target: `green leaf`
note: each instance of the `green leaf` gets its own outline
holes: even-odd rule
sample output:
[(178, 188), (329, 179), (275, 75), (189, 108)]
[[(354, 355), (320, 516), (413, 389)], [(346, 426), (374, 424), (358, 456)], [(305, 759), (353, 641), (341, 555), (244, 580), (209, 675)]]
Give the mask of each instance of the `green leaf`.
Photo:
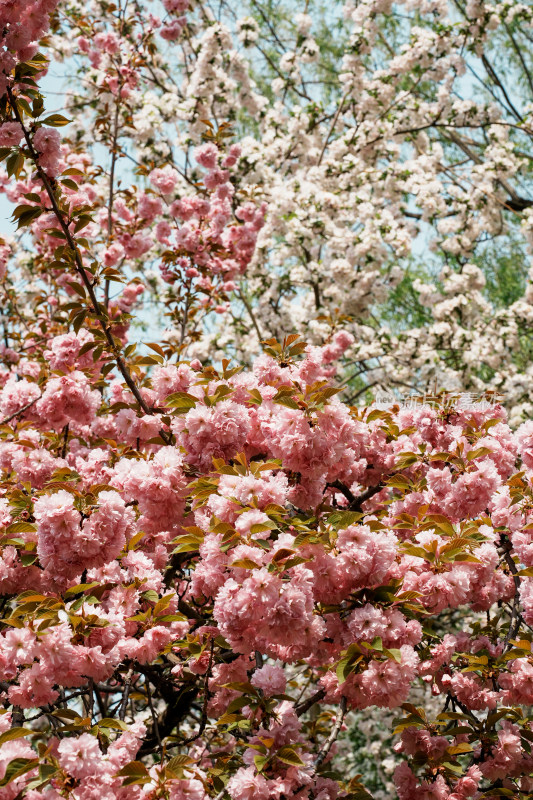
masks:
[(98, 728), (106, 728), (110, 729), (128, 731), (128, 726), (122, 721), (117, 719), (111, 718), (103, 718), (93, 727)]
[(293, 398), (282, 395), (280, 396), (276, 395), (273, 399), (274, 403), (282, 405), (293, 410), (299, 410), (299, 405)]
[(480, 457), (490, 455), (493, 451), (490, 449), (485, 447), (482, 447), (472, 450), (466, 454), (466, 458), (470, 461)]
[(72, 121), (60, 114), (55, 113), (49, 116), (42, 121), (43, 124), (54, 127), (61, 127), (68, 124)]
[(161, 356), (164, 357), (165, 353), (163, 349), (159, 344), (155, 343), (146, 343), (146, 346), (150, 348), (156, 352)]
[(299, 767), (304, 765), (304, 763), (300, 757), (292, 747), (286, 746), (280, 749), (276, 754), (276, 757), (284, 763), (293, 766)]
[(31, 207), (30, 209), (22, 212), (18, 217), (17, 230), (28, 225), (35, 219), (39, 217), (43, 212), (42, 208), (35, 207)]
[(417, 717), (422, 721), (424, 721), (425, 717), (423, 708), (417, 707), (411, 703), (407, 702), (400, 705), (401, 708), (406, 711), (410, 714)]
[(146, 766), (142, 762), (138, 761), (132, 761), (124, 766), (117, 774), (116, 772), (116, 777), (139, 777), (148, 776), (148, 771)]
[(184, 535), (175, 540), (179, 543), (176, 548), (172, 551), (173, 553), (188, 552), (196, 551), (201, 543), (202, 539), (196, 536), (188, 535)]
[[(82, 311), (75, 316), (72, 322), (73, 327), (75, 332), (78, 333), (82, 326), (86, 318), (87, 312), (84, 308)], [(113, 368), (113, 365), (110, 367)]]
[(357, 665), (364, 659), (358, 646), (354, 644), (349, 646), (349, 647), (338, 663), (336, 669), (336, 673), (339, 683), (344, 683), (348, 676), (354, 671)]
[(395, 648), (390, 648), (385, 651), (385, 653), (398, 663), (401, 663), (401, 652), (399, 649)]
[[(82, 299), (86, 299), (86, 294), (85, 289), (82, 285), (73, 281), (68, 281), (67, 284), (70, 288), (78, 294)], [(93, 343), (89, 344), (93, 345)]]
[(24, 113), (29, 116), (33, 117), (32, 109), (29, 104), (25, 98), (19, 96), (17, 99), (16, 104), (19, 109), (23, 109)]
[(174, 771), (191, 765), (195, 763), (193, 759), (189, 756), (184, 754), (179, 755), (175, 756), (168, 762), (166, 766), (168, 770)]
[(254, 763), (258, 772), (262, 772), (265, 767), (270, 760), (269, 756), (260, 755), (256, 755), (254, 758)]
[(165, 361), (162, 357), (153, 355), (147, 355), (139, 357), (135, 360), (135, 364), (141, 366), (152, 366), (157, 364), (161, 364)]
[(453, 557), (453, 561), (458, 562), (481, 563), (479, 559), (472, 555), (468, 553), (460, 553)]
[(168, 395), (164, 404), (172, 408), (184, 409), (188, 410), (195, 407), (198, 400), (197, 398), (186, 392), (176, 392)]
[(235, 691), (252, 693), (255, 694), (256, 690), (250, 682), (231, 682), (226, 684), (222, 684), (223, 688), (228, 688)]
[(451, 536), (455, 536), (456, 533), (453, 527), (448, 518), (442, 515), (437, 514), (433, 514), (426, 517), (425, 523), (427, 521), (429, 528), (429, 524), (437, 526), (440, 529)]
[(29, 566), (37, 561), (38, 559), (37, 553), (33, 552), (24, 551), (20, 553), (20, 558), (23, 566)]
[(36, 732), (28, 728), (20, 727), (13, 727), (1, 735), (0, 736), (0, 746), (6, 742), (21, 738), (25, 736), (30, 735)]
[(87, 225), (95, 221), (88, 215), (81, 215), (77, 220), (74, 228), (74, 232), (77, 233)]
[(446, 751), (449, 755), (454, 755), (472, 752), (474, 749), (472, 745), (466, 742), (463, 742), (456, 745), (448, 747)]
[(77, 183), (71, 179), (67, 178), (62, 178), (61, 180), (61, 184), (75, 191), (78, 191), (79, 187)]
[(39, 766), (39, 760), (36, 758), (32, 759), (24, 758), (16, 758), (8, 763), (3, 779), (0, 782), (0, 787), (7, 785), (19, 777), (25, 774), (35, 768)]
[(23, 533), (32, 533), (37, 531), (37, 526), (36, 524), (23, 521), (13, 523), (6, 528), (6, 533), (10, 534)]
[(248, 558), (244, 558), (234, 562), (230, 565), (232, 568), (255, 569), (259, 569), (259, 565), (255, 562)]
[(329, 515), (328, 519), (328, 523), (337, 529), (343, 529), (358, 522), (363, 516), (361, 513), (348, 511), (338, 511)]
[(58, 717), (60, 719), (70, 720), (71, 721), (82, 720), (82, 717), (78, 713), (71, 709), (64, 709), (60, 708), (53, 712), (52, 712), (54, 717)]
[(248, 390), (249, 397), (248, 402), (259, 405), (263, 404), (262, 403), (262, 397), (258, 389), (251, 389), (253, 390)]
[(242, 696), (238, 697), (231, 701), (227, 708), (227, 714), (233, 714), (241, 710), (244, 706), (248, 705), (250, 701), (248, 697), (240, 695)]
[(24, 163), (24, 156), (19, 152), (15, 152), (10, 155), (7, 160), (6, 164), (6, 168), (8, 176), (10, 177), (14, 175), (18, 179), (22, 170)]
[(266, 531), (271, 531), (276, 530), (278, 526), (275, 522), (269, 520), (263, 523), (259, 523), (255, 524), (250, 527), (250, 533), (255, 534), (262, 533)]
[(155, 590), (151, 589), (149, 589), (142, 594), (143, 599), (148, 600), (146, 601), (157, 603), (159, 599), (159, 595), (158, 594)]
[(533, 567), (529, 567), (518, 571), (518, 575), (522, 577), (533, 577)]
[(450, 762), (445, 762), (441, 765), (444, 767), (455, 775), (462, 775), (463, 771), (462, 767), (457, 764), (454, 764)]

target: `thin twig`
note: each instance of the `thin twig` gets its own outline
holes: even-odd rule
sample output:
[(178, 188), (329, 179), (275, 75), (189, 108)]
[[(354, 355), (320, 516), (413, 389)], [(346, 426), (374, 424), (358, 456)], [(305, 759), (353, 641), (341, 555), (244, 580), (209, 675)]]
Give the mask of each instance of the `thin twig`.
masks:
[(9, 416), (1, 421), (0, 420), (0, 425), (8, 424), (12, 419), (28, 410), (32, 406), (33, 406), (35, 402), (40, 399), (40, 396), (35, 398), (30, 402), (17, 411), (13, 413)]
[(183, 741), (179, 742), (179, 746), (184, 746), (190, 744), (198, 739), (204, 732), (207, 722), (207, 709), (209, 700), (211, 696), (208, 686), (209, 679), (212, 673), (212, 669), (214, 648), (214, 639), (211, 639), (210, 656), (208, 667), (205, 675), (204, 686), (204, 698), (200, 723), (198, 731), (196, 734)]
[(332, 747), (338, 736), (346, 714), (347, 708), (347, 702), (346, 697), (342, 696), (340, 703), (340, 711), (333, 729), (330, 735), (322, 748), (319, 752), (315, 762), (315, 769), (318, 769), (328, 755)]
[(64, 426), (63, 431), (63, 441), (61, 453), (61, 458), (65, 459), (66, 458), (68, 443), (69, 425), (68, 423)]
[(160, 751), (162, 751), (162, 745), (159, 728), (158, 720), (153, 705), (151, 692), (150, 687), (150, 681), (146, 678), (145, 684), (148, 703), (152, 718), (154, 730), (157, 741)]
[[(148, 415), (152, 415), (152, 410), (143, 398), (130, 373), (119, 351), (111, 331), (111, 326), (106, 323), (102, 316), (103, 308), (97, 299), (93, 285), (88, 276), (78, 247), (69, 229), (69, 224), (64, 218), (59, 206), (49, 178), (39, 163), (39, 158), (16, 104), (16, 100), (11, 89), (7, 88), (8, 97), (16, 119), (21, 126), (27, 146), (37, 172), (51, 203), (53, 212), (59, 224), (70, 249), (73, 255), (75, 268), (89, 297), (91, 306), (106, 339), (118, 367), (128, 387), (134, 396), (140, 408)], [(170, 443), (170, 437), (166, 431), (160, 430), (159, 434), (166, 443)]]
[(341, 492), (349, 502), (348, 510), (357, 512), (361, 512), (363, 504), (373, 496), (383, 489), (383, 484), (380, 483), (375, 486), (369, 487), (363, 492), (359, 496), (355, 496), (348, 487), (343, 484), (339, 479), (327, 485), (329, 487), (334, 488)]
[(120, 709), (119, 714), (119, 719), (123, 721), (125, 717), (128, 699), (130, 691), (133, 673), (133, 669), (131, 666), (126, 675), (124, 682), (124, 692), (121, 701)]
[(324, 698), (326, 693), (325, 689), (320, 689), (305, 701), (299, 705), (294, 708), (295, 712), (298, 717), (302, 716), (305, 712), (309, 710), (315, 703), (319, 702)]
[(519, 610), (520, 602), (520, 590), (521, 582), (516, 565), (510, 553), (511, 543), (507, 540), (504, 545), (503, 554), (504, 559), (512, 575), (515, 586), (515, 593), (513, 599), (511, 618), (508, 631), (504, 641), (504, 653), (508, 649), (510, 642), (515, 639), (519, 631), (522, 621), (522, 617)]
[(243, 291), (238, 291), (237, 294), (242, 301), (250, 317), (251, 321), (259, 339), (259, 342), (263, 341), (264, 337), (262, 335), (256, 318), (251, 305), (245, 295)]
[[(112, 140), (112, 148), (110, 172), (109, 185), (108, 214), (108, 242), (111, 241), (113, 230), (113, 216), (114, 194), (114, 187), (115, 169), (117, 157), (118, 126), (120, 110), (120, 92), (122, 88), (122, 84), (120, 82), (117, 93), (117, 100), (115, 106)], [(109, 305), (110, 280), (106, 279), (105, 284), (105, 297), (104, 301), (107, 308)]]
[(328, 144), (344, 105), (344, 103), (351, 89), (349, 89), (344, 93), (337, 110), (334, 116), (324, 142), (317, 164), (317, 166), (320, 166)]

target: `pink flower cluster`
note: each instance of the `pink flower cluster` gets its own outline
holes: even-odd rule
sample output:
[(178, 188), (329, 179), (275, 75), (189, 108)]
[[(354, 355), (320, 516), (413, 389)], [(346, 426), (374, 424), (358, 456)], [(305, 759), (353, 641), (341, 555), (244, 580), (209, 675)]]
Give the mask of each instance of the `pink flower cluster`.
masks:
[[(198, 285), (205, 289), (211, 288), (213, 276), (220, 276), (227, 292), (231, 290), (234, 277), (243, 273), (250, 262), (255, 248), (259, 230), (263, 227), (266, 208), (266, 203), (259, 207), (250, 202), (238, 207), (233, 221), (232, 201), (234, 190), (229, 171), (238, 161), (241, 151), (239, 144), (231, 145), (225, 155), (212, 142), (195, 149), (195, 159), (207, 172), (204, 177), (205, 196), (185, 196), (170, 203), (169, 211), (175, 228), (179, 220), (184, 223), (176, 229), (174, 237), (176, 249), (185, 251), (188, 255), (179, 262), (187, 278), (198, 278)], [(168, 166), (152, 170), (149, 176), (151, 183), (166, 199), (171, 200), (179, 177), (175, 169)], [(139, 208), (143, 216), (154, 219), (161, 209), (152, 195), (148, 201), (143, 195)], [(173, 230), (169, 222), (162, 220), (156, 227), (158, 239), (168, 245)], [(165, 264), (161, 268), (164, 279), (170, 283), (175, 281), (175, 272)]]
[(50, 22), (50, 15), (58, 5), (59, 0), (15, 0), (4, 0), (0, 5), (0, 27), (2, 31), (1, 43), (3, 52), (0, 57), (0, 95), (4, 95), (8, 84), (8, 77), (18, 62), (22, 62), (31, 59), (37, 51), (38, 42), (44, 35), (48, 29)]
[(88, 519), (83, 520), (81, 513), (75, 508), (73, 495), (65, 490), (60, 490), (54, 494), (41, 496), (35, 503), (34, 514), (38, 524), (38, 552), (40, 561), (44, 568), (59, 579), (71, 579), (80, 575), (84, 569), (103, 565), (116, 558), (126, 543), (126, 534), (132, 529), (133, 513), (127, 510), (123, 499), (114, 491), (103, 491), (99, 494), (97, 507)]
[(187, 22), (185, 14), (189, 7), (189, 0), (163, 0), (163, 6), (168, 13), (178, 15), (173, 17), (160, 28), (159, 33), (162, 38), (168, 41), (174, 41), (179, 38)]
[(61, 147), (61, 138), (59, 133), (55, 128), (39, 127), (33, 138), (33, 145), (39, 154), (38, 163), (47, 174), (51, 177), (55, 177), (60, 171)]
[[(124, 677), (126, 663), (149, 672), (155, 661), (165, 667), (168, 692), (205, 680), (208, 715), (241, 712), (254, 729), (241, 764), (227, 785), (232, 800), (257, 796), (282, 797), (300, 785), (334, 799), (337, 789), (313, 773), (301, 722), (290, 699), (290, 666), (305, 660), (308, 675), (328, 704), (346, 702), (349, 708), (399, 707), (417, 680), (428, 683), (434, 696), (451, 696), (467, 716), (533, 703), (533, 667), (508, 634), (454, 632), (428, 642), (422, 623), (460, 606), (489, 613), (499, 604), (520, 603), (524, 621), (532, 620), (533, 579), (517, 571), (531, 562), (533, 516), (528, 504), (515, 495), (520, 481), (530, 479), (531, 426), (525, 425), (512, 435), (498, 405), (469, 414), (460, 408), (444, 417), (432, 408), (353, 412), (330, 389), (331, 358), (351, 342), (341, 332), (324, 348), (308, 347), (299, 361), (260, 356), (251, 371), (222, 376), (195, 363), (157, 365), (142, 386), (143, 400), (154, 413), (141, 414), (126, 386), (113, 382), (104, 395), (92, 387), (98, 363), (91, 358), (92, 332), (58, 334), (9, 368), (0, 393), (1, 413), (17, 415), (0, 446), (5, 495), (0, 504), (0, 521), (7, 531), (20, 518), (25, 522), (0, 552), (0, 589), (7, 594), (35, 591), (63, 601), (46, 626), (32, 613), (24, 625), (1, 632), (1, 667), (9, 704), (25, 709), (57, 702), (59, 690)], [(431, 781), (413, 763), (439, 764), (464, 739), (411, 726), (403, 732), (400, 751), (411, 760), (395, 772), (399, 797), (467, 799), (485, 782), (524, 774), (530, 765), (513, 720), (502, 719), (478, 767), (451, 782)], [(84, 732), (59, 742), (55, 751), (62, 766), (89, 798), (101, 779), (90, 771), (100, 751), (94, 735)], [(166, 777), (154, 766), (146, 779), (176, 797), (206, 793), (195, 777)], [(264, 775), (255, 769), (256, 748), (267, 748), (270, 766)], [(295, 748), (303, 767), (283, 762), (286, 747)], [(272, 703), (272, 718), (252, 709), (254, 702)], [(203, 212), (200, 202), (190, 202), (183, 213)]]

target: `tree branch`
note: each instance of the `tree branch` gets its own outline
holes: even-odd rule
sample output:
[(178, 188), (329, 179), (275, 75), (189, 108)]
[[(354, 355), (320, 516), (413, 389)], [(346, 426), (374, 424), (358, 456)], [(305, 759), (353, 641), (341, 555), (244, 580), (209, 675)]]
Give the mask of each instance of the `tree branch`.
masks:
[(294, 708), (295, 712), (298, 717), (302, 716), (305, 712), (309, 710), (314, 704), (318, 702), (324, 698), (326, 693), (325, 689), (320, 689), (305, 701), (299, 705)]
[(359, 496), (355, 496), (348, 487), (344, 485), (341, 481), (337, 480), (335, 482), (327, 484), (328, 487), (334, 488), (341, 492), (345, 496), (349, 503), (348, 510), (357, 512), (361, 512), (363, 504), (373, 496), (379, 492), (385, 487), (380, 483), (375, 486), (369, 487), (363, 492)]
[(329, 737), (319, 752), (315, 762), (315, 769), (318, 769), (328, 755), (332, 747), (338, 736), (346, 714), (347, 708), (347, 702), (346, 697), (342, 696), (340, 703), (340, 712), (337, 717), (335, 725)]
[[(152, 415), (152, 410), (145, 401), (134, 381), (122, 357), (119, 352), (109, 325), (105, 323), (101, 313), (105, 310), (98, 302), (93, 285), (88, 277), (77, 245), (59, 207), (49, 178), (39, 164), (38, 154), (34, 147), (30, 136), (24, 124), (11, 89), (8, 87), (6, 91), (16, 119), (19, 123), (23, 131), (25, 141), (39, 177), (49, 198), (55, 216), (59, 224), (74, 258), (75, 268), (82, 282), (89, 297), (92, 309), (107, 341), (116, 363), (128, 387), (134, 396), (140, 408), (148, 415)], [(160, 429), (159, 434), (166, 443), (170, 443), (170, 438), (166, 431)]]

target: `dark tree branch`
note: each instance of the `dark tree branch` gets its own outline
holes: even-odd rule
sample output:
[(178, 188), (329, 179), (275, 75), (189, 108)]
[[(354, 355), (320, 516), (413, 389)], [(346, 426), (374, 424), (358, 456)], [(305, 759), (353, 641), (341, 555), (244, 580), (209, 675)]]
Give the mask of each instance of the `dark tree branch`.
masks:
[[(101, 328), (119, 371), (138, 404), (145, 414), (152, 415), (152, 410), (145, 401), (133, 379), (126, 364), (119, 351), (111, 330), (111, 325), (105, 322), (103, 313), (105, 310), (99, 302), (95, 293), (93, 284), (89, 278), (83, 262), (81, 254), (70, 230), (69, 223), (65, 218), (59, 206), (50, 179), (39, 163), (39, 156), (33, 145), (32, 140), (20, 114), (12, 90), (8, 87), (6, 91), (16, 119), (21, 126), (26, 144), (31, 158), (35, 165), (37, 173), (50, 201), (54, 215), (58, 222), (74, 259), (74, 267), (80, 278), (87, 293), (93, 313)], [(160, 430), (160, 436), (168, 445), (172, 439), (165, 430)]]
[(326, 693), (325, 689), (320, 689), (305, 701), (299, 705), (295, 707), (295, 712), (298, 717), (302, 716), (305, 712), (309, 710), (313, 705), (320, 701), (324, 698)]
[(345, 496), (349, 503), (348, 510), (357, 512), (361, 512), (363, 504), (385, 487), (380, 483), (375, 486), (369, 487), (358, 496), (354, 495), (351, 490), (340, 481), (336, 480), (335, 482), (328, 484), (328, 487), (334, 488), (341, 492)]
[(137, 757), (148, 755), (157, 747), (160, 739), (162, 740), (170, 734), (188, 714), (200, 691), (200, 686), (196, 684), (183, 686), (181, 690), (177, 690), (173, 682), (162, 676), (158, 668), (154, 666), (144, 665), (136, 665), (136, 669), (152, 682), (166, 704), (166, 708), (157, 718), (157, 733), (154, 722), (148, 726), (148, 730)]

